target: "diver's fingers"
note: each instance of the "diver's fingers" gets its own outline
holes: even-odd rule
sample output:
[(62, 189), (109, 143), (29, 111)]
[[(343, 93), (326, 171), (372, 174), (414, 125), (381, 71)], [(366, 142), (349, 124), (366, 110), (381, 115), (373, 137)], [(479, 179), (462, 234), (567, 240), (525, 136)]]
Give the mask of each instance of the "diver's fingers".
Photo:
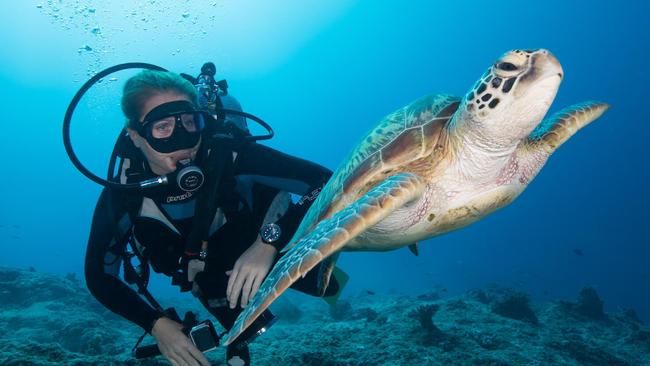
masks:
[(230, 306), (231, 310), (235, 308), (239, 299), (242, 289), (243, 283), (246, 277), (242, 275), (238, 275), (234, 282), (233, 280), (232, 290), (229, 297)]
[(256, 277), (250, 294), (250, 298), (251, 298), (255, 295), (259, 288), (265, 277), (264, 275), (259, 275), (257, 276)]
[(243, 308), (245, 307), (249, 300), (251, 295), (251, 290), (255, 278), (255, 274), (251, 273), (249, 273), (246, 277), (245, 281), (242, 287), (241, 306)]
[(178, 351), (178, 355), (182, 358), (183, 362), (182, 365), (193, 366), (200, 366), (198, 362), (194, 358), (191, 354), (187, 348), (185, 348)]
[(200, 354), (201, 354), (196, 347), (190, 344), (183, 351), (184, 358), (190, 366), (202, 366), (203, 362), (198, 359), (198, 355), (194, 353), (196, 352)]
[(171, 351), (167, 356), (171, 363), (172, 362), (174, 365), (179, 366), (187, 366), (187, 363), (184, 361), (179, 352)]
[(226, 273), (229, 277), (226, 294), (228, 301), (230, 301), (232, 291), (235, 280), (237, 277), (239, 271), (237, 266), (231, 270), (226, 272)]
[(209, 362), (202, 352), (198, 350), (195, 346), (191, 345), (187, 348), (190, 354), (198, 363), (197, 365), (199, 364), (202, 366), (209, 366), (210, 364)]

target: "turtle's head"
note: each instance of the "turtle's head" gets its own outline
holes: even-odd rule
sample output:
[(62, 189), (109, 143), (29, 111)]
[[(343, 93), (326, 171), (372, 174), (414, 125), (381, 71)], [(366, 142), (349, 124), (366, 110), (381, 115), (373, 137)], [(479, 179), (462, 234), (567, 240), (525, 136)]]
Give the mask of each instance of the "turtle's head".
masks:
[(516, 50), (508, 52), (492, 65), (476, 84), (474, 88), (467, 94), (463, 104), (463, 112), (469, 114), (468, 119), (480, 126), (480, 128), (494, 137), (500, 136), (509, 140), (519, 140), (527, 136), (536, 127), (548, 110), (556, 94), (563, 76), (563, 70), (558, 60), (548, 50), (540, 49), (538, 50)]

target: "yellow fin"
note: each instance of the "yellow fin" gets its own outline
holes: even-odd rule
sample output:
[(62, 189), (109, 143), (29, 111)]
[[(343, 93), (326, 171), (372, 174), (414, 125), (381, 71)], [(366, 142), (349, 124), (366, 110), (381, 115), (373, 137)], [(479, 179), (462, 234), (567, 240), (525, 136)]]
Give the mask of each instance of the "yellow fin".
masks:
[(338, 267), (333, 268), (332, 276), (335, 278), (339, 287), (337, 292), (335, 294), (325, 297), (321, 298), (330, 305), (334, 305), (338, 300), (345, 286), (349, 280), (350, 276), (348, 274)]

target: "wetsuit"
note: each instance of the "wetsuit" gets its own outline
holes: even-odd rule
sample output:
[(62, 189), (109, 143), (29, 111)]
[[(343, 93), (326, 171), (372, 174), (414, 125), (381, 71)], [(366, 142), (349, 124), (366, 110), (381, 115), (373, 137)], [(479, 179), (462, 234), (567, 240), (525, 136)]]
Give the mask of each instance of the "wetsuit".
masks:
[[(278, 251), (288, 243), (317, 193), (331, 176), (331, 171), (319, 165), (290, 156), (256, 143), (249, 143), (238, 147), (233, 153), (233, 162), (226, 167), (219, 186), (218, 212), (211, 225), (206, 269), (197, 276), (195, 281), (201, 289), (199, 299), (226, 329), (230, 329), (241, 308), (230, 309), (224, 300), (227, 281), (226, 271), (232, 269), (236, 260), (255, 241), (270, 204), (282, 190), (308, 198), (290, 204), (280, 219), (274, 221), (283, 229), (280, 239), (273, 244)], [(105, 189), (101, 194), (95, 210), (86, 254), (85, 267), (86, 282), (90, 291), (104, 306), (150, 332), (156, 319), (162, 316), (120, 278), (121, 256), (129, 240), (133, 240), (155, 271), (170, 274), (177, 270), (194, 214), (195, 196), (169, 190), (145, 194), (136, 212), (130, 212), (124, 205), (124, 193)], [(296, 285), (297, 290), (317, 294), (317, 267)], [(325, 295), (335, 294), (339, 287), (333, 278)]]

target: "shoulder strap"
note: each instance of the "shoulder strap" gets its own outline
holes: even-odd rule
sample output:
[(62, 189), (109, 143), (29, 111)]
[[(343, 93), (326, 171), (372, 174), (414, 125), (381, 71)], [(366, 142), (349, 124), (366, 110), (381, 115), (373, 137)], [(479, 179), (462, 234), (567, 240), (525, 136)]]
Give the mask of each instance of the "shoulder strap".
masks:
[(188, 256), (194, 256), (201, 253), (204, 258), (206, 252), (210, 225), (216, 213), (217, 208), (218, 194), (224, 170), (232, 163), (232, 150), (225, 144), (213, 138), (212, 143), (207, 143), (203, 146), (205, 157), (203, 161), (206, 182), (204, 187), (198, 194), (193, 225), (187, 240), (185, 251)]

